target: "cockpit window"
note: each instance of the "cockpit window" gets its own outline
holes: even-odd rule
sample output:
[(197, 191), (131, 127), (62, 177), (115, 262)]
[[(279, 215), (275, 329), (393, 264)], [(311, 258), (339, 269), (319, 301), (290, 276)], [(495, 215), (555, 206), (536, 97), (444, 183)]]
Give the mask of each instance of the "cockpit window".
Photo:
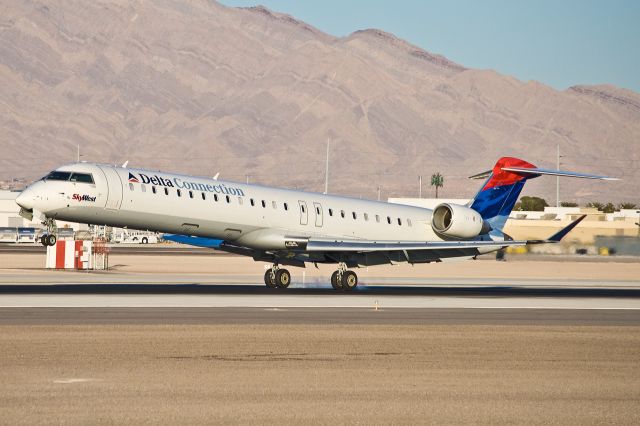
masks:
[(53, 171), (47, 175), (43, 178), (43, 180), (64, 181), (68, 181), (71, 175), (71, 173), (69, 172), (57, 171)]
[(71, 176), (70, 180), (73, 182), (88, 183), (93, 184), (94, 182), (91, 174), (81, 173), (73, 173)]

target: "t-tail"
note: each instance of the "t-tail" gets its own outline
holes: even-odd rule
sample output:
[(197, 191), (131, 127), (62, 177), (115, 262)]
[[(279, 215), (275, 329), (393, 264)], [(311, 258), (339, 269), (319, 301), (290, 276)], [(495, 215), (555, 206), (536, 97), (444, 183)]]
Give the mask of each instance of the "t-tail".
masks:
[(619, 180), (610, 177), (563, 171), (538, 168), (534, 165), (518, 158), (508, 157), (502, 157), (497, 162), (492, 170), (470, 177), (477, 179), (488, 177), (481, 189), (470, 203), (470, 207), (479, 213), (485, 222), (494, 230), (502, 231), (509, 215), (514, 207), (527, 180), (546, 175), (606, 180)]

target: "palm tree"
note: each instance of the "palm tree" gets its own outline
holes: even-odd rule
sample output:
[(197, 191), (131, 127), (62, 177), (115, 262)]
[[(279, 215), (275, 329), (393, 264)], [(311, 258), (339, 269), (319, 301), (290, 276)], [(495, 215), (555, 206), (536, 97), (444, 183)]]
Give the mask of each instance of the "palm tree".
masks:
[(438, 198), (438, 189), (439, 187), (443, 187), (444, 181), (444, 179), (442, 175), (438, 172), (434, 174), (433, 174), (431, 178), (431, 186), (435, 186), (436, 194), (436, 198)]

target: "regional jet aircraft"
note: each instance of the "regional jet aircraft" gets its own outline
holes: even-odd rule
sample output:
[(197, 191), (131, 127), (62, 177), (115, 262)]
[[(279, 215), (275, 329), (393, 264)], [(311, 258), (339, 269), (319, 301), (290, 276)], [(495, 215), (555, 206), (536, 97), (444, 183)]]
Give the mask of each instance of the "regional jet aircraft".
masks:
[(546, 240), (514, 240), (503, 232), (503, 227), (526, 181), (542, 175), (550, 175), (597, 179), (613, 179), (606, 177), (538, 168), (520, 159), (504, 157), (491, 170), (474, 177), (487, 179), (474, 199), (466, 205), (444, 203), (430, 209), (346, 197), (222, 181), (214, 179), (89, 163), (80, 163), (63, 166), (30, 185), (16, 199), (23, 217), (40, 219), (49, 229), (40, 241), (46, 246), (56, 242), (56, 220), (150, 230), (169, 234), (164, 238), (184, 243), (249, 256), (255, 260), (273, 263), (263, 279), (268, 287), (288, 288), (291, 280), (290, 272), (280, 266), (304, 267), (306, 263), (338, 264), (330, 283), (336, 290), (351, 291), (358, 285), (357, 274), (348, 268), (407, 262), (412, 264), (435, 262), (453, 258), (470, 258), (511, 246), (557, 242), (579, 223), (583, 216)]

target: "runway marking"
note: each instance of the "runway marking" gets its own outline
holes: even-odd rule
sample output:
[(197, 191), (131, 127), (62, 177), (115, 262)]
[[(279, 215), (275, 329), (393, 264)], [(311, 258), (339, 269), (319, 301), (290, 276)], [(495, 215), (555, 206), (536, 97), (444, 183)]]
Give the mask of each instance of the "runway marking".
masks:
[(560, 297), (466, 297), (444, 296), (440, 297), (426, 296), (362, 296), (355, 297), (348, 295), (246, 295), (130, 294), (12, 294), (0, 296), (0, 308), (18, 307), (25, 308), (151, 308), (187, 308), (191, 307), (210, 308), (249, 308), (279, 310), (290, 308), (356, 308), (375, 309), (375, 302), (386, 309), (397, 308), (464, 308), (487, 309), (597, 309), (640, 310), (640, 298)]
[(62, 384), (85, 383), (84, 382), (94, 381), (93, 380), (95, 379), (81, 378), (72, 378), (68, 379), (63, 379), (53, 380), (53, 383)]

